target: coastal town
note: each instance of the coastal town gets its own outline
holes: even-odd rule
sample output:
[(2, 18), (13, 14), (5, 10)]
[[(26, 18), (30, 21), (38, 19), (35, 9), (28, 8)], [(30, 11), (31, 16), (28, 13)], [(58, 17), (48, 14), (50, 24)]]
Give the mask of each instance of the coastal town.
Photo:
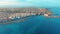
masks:
[(51, 12), (50, 12), (45, 8), (0, 8), (0, 19), (7, 19), (7, 18), (11, 19), (15, 17), (20, 18), (18, 17), (23, 17), (33, 15), (42, 15), (47, 16), (51, 14)]
[(7, 23), (12, 23), (12, 21), (16, 22), (14, 21), (19, 22), (21, 22), (26, 21), (24, 20), (30, 16), (34, 16), (32, 17), (37, 16), (43, 16), (47, 18), (60, 18), (60, 16), (52, 16), (53, 13), (51, 12), (46, 8), (0, 8), (0, 23), (6, 24)]

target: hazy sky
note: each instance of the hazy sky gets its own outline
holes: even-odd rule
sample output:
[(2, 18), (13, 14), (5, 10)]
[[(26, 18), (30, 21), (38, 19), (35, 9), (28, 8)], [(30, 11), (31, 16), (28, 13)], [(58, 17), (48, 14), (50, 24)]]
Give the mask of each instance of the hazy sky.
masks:
[(60, 0), (0, 0), (0, 7), (21, 7), (32, 6), (45, 7), (60, 7)]

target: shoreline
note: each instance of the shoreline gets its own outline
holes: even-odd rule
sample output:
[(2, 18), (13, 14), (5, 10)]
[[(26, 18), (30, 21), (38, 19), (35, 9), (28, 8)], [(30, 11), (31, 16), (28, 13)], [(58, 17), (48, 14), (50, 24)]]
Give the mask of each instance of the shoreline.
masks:
[(45, 17), (56, 18), (60, 18), (60, 16), (45, 16)]

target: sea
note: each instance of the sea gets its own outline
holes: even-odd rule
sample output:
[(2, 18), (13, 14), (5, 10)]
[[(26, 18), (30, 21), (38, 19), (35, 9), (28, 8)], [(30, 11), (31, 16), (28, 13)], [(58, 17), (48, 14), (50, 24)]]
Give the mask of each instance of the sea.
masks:
[[(60, 34), (60, 18), (47, 17), (39, 15), (37, 16), (38, 15), (34, 16), (30, 16), (25, 18), (26, 19), (21, 22), (17, 22), (17, 21), (7, 24), (0, 24), (0, 34)], [(47, 9), (53, 13), (55, 14), (51, 14), (56, 16), (58, 16), (56, 15), (60, 16), (60, 8), (49, 8)]]

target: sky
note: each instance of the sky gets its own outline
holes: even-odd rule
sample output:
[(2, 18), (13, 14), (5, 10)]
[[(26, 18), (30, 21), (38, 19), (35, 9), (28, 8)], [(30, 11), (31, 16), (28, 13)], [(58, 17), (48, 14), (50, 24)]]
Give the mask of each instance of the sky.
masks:
[(60, 0), (0, 0), (0, 7), (28, 7), (32, 6), (33, 7), (60, 7)]

